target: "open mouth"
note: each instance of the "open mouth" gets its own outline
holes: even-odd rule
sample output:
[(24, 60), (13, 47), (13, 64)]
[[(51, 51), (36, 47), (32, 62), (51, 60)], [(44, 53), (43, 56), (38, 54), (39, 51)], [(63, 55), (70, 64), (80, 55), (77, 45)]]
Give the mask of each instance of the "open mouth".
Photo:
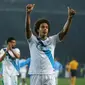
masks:
[(42, 32), (45, 34), (47, 34), (47, 32)]

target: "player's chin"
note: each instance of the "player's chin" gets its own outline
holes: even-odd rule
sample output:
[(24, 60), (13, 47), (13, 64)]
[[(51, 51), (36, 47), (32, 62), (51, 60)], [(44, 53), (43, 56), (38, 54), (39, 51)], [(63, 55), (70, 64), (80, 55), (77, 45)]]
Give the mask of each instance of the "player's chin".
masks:
[(43, 33), (44, 36), (45, 34), (45, 36), (49, 34), (47, 33)]
[(46, 34), (42, 35), (45, 37), (48, 35)]

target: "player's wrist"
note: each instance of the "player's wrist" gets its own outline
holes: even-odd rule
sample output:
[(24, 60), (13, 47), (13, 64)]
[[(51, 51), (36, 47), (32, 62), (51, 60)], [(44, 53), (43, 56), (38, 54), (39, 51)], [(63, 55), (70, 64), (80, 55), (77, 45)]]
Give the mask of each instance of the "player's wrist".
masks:
[(73, 18), (75, 14), (69, 14), (68, 17), (68, 19), (72, 19)]
[(73, 16), (68, 16), (68, 19), (66, 20), (72, 20)]
[(26, 13), (28, 16), (31, 12), (30, 13), (29, 9), (26, 9)]

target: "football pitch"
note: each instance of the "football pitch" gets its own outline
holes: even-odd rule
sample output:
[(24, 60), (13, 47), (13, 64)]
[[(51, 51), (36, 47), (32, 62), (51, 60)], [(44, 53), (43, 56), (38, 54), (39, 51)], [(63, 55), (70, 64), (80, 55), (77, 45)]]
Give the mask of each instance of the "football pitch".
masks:
[[(58, 85), (70, 85), (68, 79), (63, 78), (59, 78), (59, 82)], [(85, 85), (85, 78), (77, 78), (76, 85)], [(29, 78), (27, 78), (26, 81), (27, 81), (27, 85), (30, 85)], [(0, 80), (0, 85), (3, 85), (1, 81)], [(19, 85), (19, 84), (18, 83), (18, 85)]]

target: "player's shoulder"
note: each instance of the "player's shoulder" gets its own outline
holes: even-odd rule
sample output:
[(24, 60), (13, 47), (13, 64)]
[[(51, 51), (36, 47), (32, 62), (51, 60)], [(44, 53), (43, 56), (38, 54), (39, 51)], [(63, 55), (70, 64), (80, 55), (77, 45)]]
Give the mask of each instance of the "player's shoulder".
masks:
[(31, 37), (28, 39), (27, 40), (27, 41), (32, 42), (32, 40), (38, 39), (37, 38), (37, 36), (32, 33)]
[(3, 55), (5, 53), (6, 49), (7, 48), (1, 48), (0, 53), (0, 55)]
[(7, 48), (1, 48), (0, 51), (6, 51)]

